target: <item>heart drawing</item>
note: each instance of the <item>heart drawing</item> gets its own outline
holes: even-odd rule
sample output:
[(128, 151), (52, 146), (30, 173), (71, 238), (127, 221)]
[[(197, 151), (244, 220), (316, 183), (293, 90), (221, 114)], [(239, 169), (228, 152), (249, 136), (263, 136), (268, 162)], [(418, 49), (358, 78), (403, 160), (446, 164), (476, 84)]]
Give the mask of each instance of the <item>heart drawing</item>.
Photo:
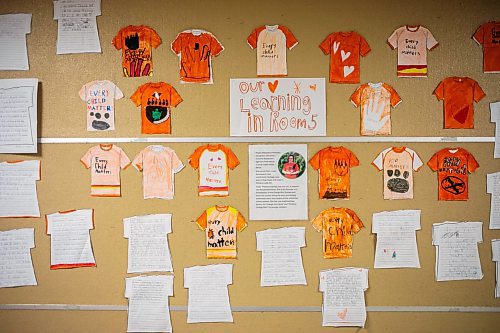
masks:
[(344, 77), (346, 77), (351, 74), (354, 70), (354, 66), (345, 66), (343, 67)]
[(309, 85), (309, 88), (314, 91), (316, 91), (317, 85), (315, 84), (313, 85)]
[(352, 52), (344, 52), (344, 50), (341, 50), (341, 55), (342, 61), (344, 61), (350, 57), (351, 53)]
[(278, 86), (278, 80), (275, 80), (274, 83), (268, 82), (268, 86), (269, 90), (273, 93), (275, 92)]
[(333, 46), (334, 50), (334, 54), (336, 54), (337, 50), (338, 51), (340, 44), (339, 42), (334, 42)]
[(342, 320), (344, 320), (347, 314), (347, 308), (345, 308), (345, 309), (337, 313), (337, 316)]

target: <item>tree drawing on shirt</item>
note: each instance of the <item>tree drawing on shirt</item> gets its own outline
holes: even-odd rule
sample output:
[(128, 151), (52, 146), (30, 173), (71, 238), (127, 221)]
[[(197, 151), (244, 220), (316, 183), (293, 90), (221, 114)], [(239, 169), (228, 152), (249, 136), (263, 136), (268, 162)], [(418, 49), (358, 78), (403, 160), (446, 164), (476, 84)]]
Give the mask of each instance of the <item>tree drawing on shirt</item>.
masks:
[(390, 115), (386, 115), (381, 117), (383, 113), (387, 103), (379, 98), (370, 98), (367, 103), (365, 110), (364, 121), (364, 126), (366, 130), (377, 132), (383, 127), (390, 118)]

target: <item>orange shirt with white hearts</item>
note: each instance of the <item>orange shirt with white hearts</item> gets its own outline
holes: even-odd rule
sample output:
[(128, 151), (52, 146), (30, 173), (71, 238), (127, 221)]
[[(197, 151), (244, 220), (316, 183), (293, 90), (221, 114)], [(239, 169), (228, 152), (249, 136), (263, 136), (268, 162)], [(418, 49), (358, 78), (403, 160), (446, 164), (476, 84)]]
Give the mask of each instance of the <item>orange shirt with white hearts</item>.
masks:
[(206, 231), (206, 241), (207, 259), (236, 259), (237, 253), (237, 232), (246, 228), (247, 222), (239, 211), (230, 206), (218, 206), (217, 205), (206, 209), (196, 221), (196, 222), (201, 229)]
[(405, 25), (395, 30), (388, 39), (387, 42), (392, 49), (398, 49), (397, 73), (398, 77), (427, 77), (427, 50), (431, 50), (438, 46), (438, 43), (430, 31), (426, 28), (420, 25), (414, 26)]
[(468, 200), (468, 174), (473, 172), (480, 166), (472, 154), (463, 148), (444, 148), (433, 155), (427, 164), (433, 171), (437, 171), (438, 177), (438, 200)]
[(229, 169), (233, 169), (240, 164), (238, 159), (231, 149), (221, 144), (212, 145), (208, 144), (197, 148), (189, 158), (189, 163), (194, 169), (198, 169), (198, 190), (199, 196), (229, 196)]
[(257, 76), (287, 76), (287, 63), (286, 58), (287, 48), (291, 50), (295, 46), (299, 43), (290, 30), (286, 27), (281, 25), (267, 25), (265, 26), (261, 26), (253, 30), (251, 34), (247, 37), (247, 42), (252, 49), (257, 48)]
[(475, 80), (467, 77), (450, 77), (441, 81), (434, 91), (433, 93), (438, 100), (444, 100), (444, 129), (466, 128), (469, 129), (474, 127), (474, 108), (473, 103), (478, 102), (484, 97), (486, 96), (483, 90)]
[(82, 164), (87, 168), (91, 170), (91, 196), (98, 197), (117, 197), (121, 196), (120, 174), (120, 170), (124, 169), (130, 165), (130, 160), (123, 150), (118, 146), (111, 144), (100, 144), (89, 149), (81, 159)]
[(185, 167), (173, 149), (159, 145), (150, 145), (137, 154), (132, 163), (137, 170), (143, 172), (143, 195), (144, 199), (154, 198), (167, 199), (173, 199), (174, 193), (174, 174), (182, 170)]
[(417, 171), (422, 167), (423, 163), (417, 153), (411, 149), (406, 147), (391, 147), (384, 150), (376, 157), (372, 163), (379, 171), (384, 171), (383, 175), (384, 193), (384, 199), (413, 199), (413, 171)]
[(319, 46), (324, 53), (326, 55), (330, 54), (330, 65), (329, 74), (330, 82), (335, 83), (360, 83), (360, 56), (365, 56), (372, 50), (364, 38), (358, 33), (352, 31), (350, 32), (336, 32), (329, 35)]
[(485, 23), (478, 28), (474, 34), (473, 38), (478, 44), (483, 46), (483, 73), (500, 73), (500, 21), (493, 21)]
[(217, 39), (209, 32), (202, 30), (194, 29), (184, 31), (178, 34), (176, 38), (171, 45), (172, 51), (179, 56), (180, 64), (180, 72), (181, 82), (202, 83), (213, 83), (212, 75), (211, 58), (220, 54), (224, 49)]
[(357, 89), (351, 96), (351, 102), (357, 107), (361, 107), (361, 135), (391, 135), (391, 120), (390, 115), (391, 111), (391, 107), (395, 108), (402, 100), (394, 88), (387, 84), (379, 82), (380, 83), (367, 83), (360, 86)]

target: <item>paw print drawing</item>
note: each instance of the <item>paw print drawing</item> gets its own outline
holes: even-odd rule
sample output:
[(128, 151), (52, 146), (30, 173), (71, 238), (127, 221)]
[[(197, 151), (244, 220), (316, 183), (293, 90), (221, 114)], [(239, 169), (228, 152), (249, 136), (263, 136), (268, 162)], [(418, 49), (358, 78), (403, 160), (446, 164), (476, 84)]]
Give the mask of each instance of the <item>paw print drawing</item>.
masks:
[(400, 169), (396, 169), (394, 170), (390, 169), (386, 171), (389, 178), (387, 182), (387, 188), (393, 192), (400, 193), (405, 193), (409, 191), (409, 181), (408, 183), (407, 179), (409, 176), (409, 172), (405, 170), (402, 174)]

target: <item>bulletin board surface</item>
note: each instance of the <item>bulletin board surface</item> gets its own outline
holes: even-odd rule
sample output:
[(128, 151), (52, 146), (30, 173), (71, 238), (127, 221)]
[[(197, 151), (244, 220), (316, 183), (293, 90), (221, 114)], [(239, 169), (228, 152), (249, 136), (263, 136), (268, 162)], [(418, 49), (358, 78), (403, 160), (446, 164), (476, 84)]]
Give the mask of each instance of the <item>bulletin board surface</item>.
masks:
[[(482, 74), (482, 50), (470, 37), (483, 22), (499, 19), (497, 1), (407, 2), (386, 1), (349, 3), (334, 1), (254, 1), (250, 2), (210, 1), (132, 1), (102, 0), (102, 15), (97, 18), (102, 54), (56, 55), (57, 22), (53, 20), (52, 1), (0, 1), (0, 13), (33, 13), (32, 27), (27, 39), (30, 71), (0, 71), (0, 78), (39, 78), (38, 106), (39, 136), (43, 138), (87, 138), (109, 140), (120, 138), (165, 138), (161, 136), (140, 134), (140, 113), (129, 98), (142, 83), (163, 81), (173, 85), (185, 101), (172, 110), (172, 138), (189, 138), (188, 142), (171, 142), (163, 144), (174, 149), (186, 166), (175, 178), (175, 196), (173, 200), (143, 199), (141, 173), (131, 167), (121, 172), (122, 196), (118, 198), (90, 198), (90, 173), (78, 161), (93, 144), (41, 144), (37, 155), (0, 155), (0, 160), (41, 159), (42, 179), (36, 183), (42, 218), (0, 219), (0, 231), (29, 227), (35, 228), (35, 244), (32, 255), (38, 286), (0, 289), (0, 304), (60, 304), (127, 305), (124, 290), (127, 267), (127, 241), (123, 236), (123, 217), (170, 212), (173, 217), (173, 233), (168, 236), (174, 269), (174, 297), (169, 298), (171, 306), (187, 305), (187, 289), (183, 289), (183, 267), (227, 262), (234, 263), (233, 284), (229, 286), (231, 305), (237, 307), (319, 307), (323, 298), (318, 289), (318, 272), (324, 269), (353, 266), (369, 268), (369, 288), (365, 293), (367, 306), (464, 307), (500, 307), (500, 302), (494, 298), (495, 267), (491, 259), (491, 239), (500, 238), (500, 231), (488, 230), (490, 195), (486, 193), (486, 174), (499, 171), (500, 163), (493, 158), (493, 143), (430, 142), (338, 143), (334, 137), (359, 137), (360, 112), (348, 101), (357, 84), (326, 84), (328, 143), (308, 142), (308, 158), (324, 147), (342, 145), (355, 153), (361, 165), (351, 169), (351, 199), (339, 201), (318, 200), (318, 173), (308, 167), (309, 221), (249, 221), (249, 226), (238, 235), (238, 260), (205, 260), (204, 235), (193, 221), (207, 208), (215, 204), (235, 206), (248, 219), (248, 142), (226, 142), (242, 163), (230, 173), (230, 196), (226, 198), (207, 198), (197, 196), (197, 173), (187, 163), (188, 156), (208, 137), (227, 141), (229, 134), (229, 79), (256, 77), (256, 56), (245, 41), (252, 29), (265, 24), (279, 24), (289, 27), (300, 43), (287, 54), (289, 77), (328, 78), (329, 58), (317, 47), (329, 33), (355, 30), (367, 40), (372, 50), (361, 62), (361, 82), (386, 82), (396, 89), (403, 101), (392, 113), (392, 137), (470, 137), (472, 141), (494, 135), (494, 124), (490, 123), (489, 103), (499, 100), (500, 74)], [(391, 201), (382, 198), (382, 174), (370, 163), (382, 150), (391, 146), (406, 146), (416, 151), (424, 162), (442, 148), (460, 146), (470, 151), (481, 165), (469, 178), (469, 200), (464, 202), (437, 202), (437, 175), (426, 166), (414, 174), (414, 199)], [(435, 249), (432, 245), (432, 224), (446, 221), (483, 221), (483, 242), (478, 245), (484, 277), (481, 281), (436, 282), (434, 277)], [(422, 269), (372, 269), (376, 239), (371, 232), (371, 217), (374, 212), (399, 209), (422, 209), (421, 230), (416, 233)], [(286, 226), (305, 226), (307, 246), (301, 250), (308, 286), (259, 287), (261, 253), (256, 251), (255, 231)], [(91, 236), (97, 267), (50, 271), (50, 237), (45, 234), (44, 214), (93, 207), (95, 226)], [(126, 330), (126, 311), (21, 311), (0, 311), (0, 331), (93, 331), (122, 332)], [(499, 313), (409, 313), (369, 312), (365, 331), (380, 332), (412, 331), (405, 324), (414, 319), (414, 331), (493, 332), (500, 324)], [(179, 31), (198, 28), (212, 32), (226, 49), (212, 60), (214, 85), (180, 84), (178, 58), (169, 48)], [(311, 313), (235, 313), (235, 324), (186, 325), (184, 312), (172, 312), (174, 331), (193, 332), (206, 328), (232, 332), (258, 332), (321, 330), (321, 313)], [(403, 24), (420, 24), (428, 28), (441, 44), (428, 54), (429, 74), (428, 78), (396, 78), (396, 53), (385, 42), (392, 32)], [(475, 105), (475, 128), (467, 130), (443, 130), (443, 104), (431, 94), (439, 82), (449, 76), (468, 76), (476, 80), (487, 96)], [(358, 214), (365, 226), (354, 238), (353, 257), (348, 259), (323, 260), (320, 236), (308, 222), (323, 210), (333, 206), (350, 208)], [(153, 53), (154, 75), (146, 78), (123, 78), (121, 70), (121, 54), (110, 42), (121, 28), (130, 25), (151, 25), (164, 41)], [(83, 84), (96, 79), (112, 80), (126, 96), (116, 102), (116, 130), (108, 132), (86, 132), (86, 107), (77, 94)], [(132, 160), (147, 144), (138, 142), (117, 143)]]

